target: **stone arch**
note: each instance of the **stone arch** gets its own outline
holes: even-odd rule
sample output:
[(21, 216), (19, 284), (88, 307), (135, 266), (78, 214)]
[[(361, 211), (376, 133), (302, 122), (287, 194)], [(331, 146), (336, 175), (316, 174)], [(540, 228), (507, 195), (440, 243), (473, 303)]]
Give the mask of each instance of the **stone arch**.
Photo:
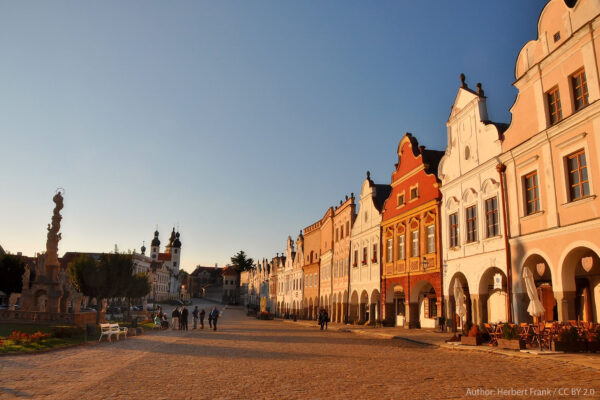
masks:
[(559, 304), (557, 301), (555, 293), (556, 283), (556, 277), (552, 274), (553, 269), (548, 260), (541, 252), (530, 252), (524, 260), (520, 273), (520, 280), (523, 290), (520, 297), (519, 308), (519, 320), (531, 321), (532, 317), (526, 312), (529, 302), (529, 298), (525, 289), (522, 276), (525, 268), (528, 268), (533, 275), (539, 298), (545, 310), (545, 315), (540, 319), (550, 321), (559, 319)]
[(555, 297), (562, 298), (562, 303), (563, 309), (561, 314), (562, 320), (580, 320), (588, 322), (598, 322), (600, 319), (600, 259), (597, 251), (593, 249), (596, 246), (589, 246), (578, 243), (572, 245), (566, 254), (561, 258), (560, 271), (563, 293), (555, 293)]
[[(508, 295), (507, 294), (507, 278), (505, 273), (499, 267), (493, 266), (486, 269), (481, 276), (479, 283), (478, 294), (478, 300), (476, 314), (480, 317), (474, 318), (480, 322), (504, 322), (508, 321), (507, 308)], [(499, 282), (495, 281), (499, 278)]]
[(369, 298), (367, 290), (363, 290), (360, 295), (359, 302), (358, 318), (361, 323), (363, 323), (368, 320), (369, 308)]
[(450, 280), (448, 294), (447, 319), (453, 321), (453, 326), (458, 328), (462, 327), (462, 321), (456, 312), (456, 300), (454, 296), (454, 288), (457, 281), (458, 281), (463, 290), (465, 297), (465, 304), (466, 312), (465, 321), (472, 323), (471, 300), (471, 290), (470, 290), (467, 278), (461, 271), (456, 271)]
[(385, 313), (384, 315), (386, 323), (399, 326), (403, 326), (406, 315), (405, 305), (406, 301), (405, 294), (405, 289), (400, 283), (395, 283), (388, 286), (384, 295), (385, 301)]
[(359, 309), (359, 298), (358, 293), (355, 289), (352, 293), (350, 300), (350, 317), (351, 315), (352, 322), (356, 320), (360, 320)]

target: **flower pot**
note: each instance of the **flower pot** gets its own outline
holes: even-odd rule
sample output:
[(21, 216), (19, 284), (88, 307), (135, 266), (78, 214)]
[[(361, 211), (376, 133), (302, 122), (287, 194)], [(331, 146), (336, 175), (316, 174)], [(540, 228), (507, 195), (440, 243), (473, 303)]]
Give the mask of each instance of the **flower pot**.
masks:
[(461, 339), (461, 344), (464, 345), (469, 345), (476, 346), (481, 345), (482, 341), (480, 336), (462, 336)]
[(498, 341), (498, 348), (502, 349), (515, 350), (522, 350), (526, 348), (526, 342), (519, 339), (505, 339), (499, 338)]

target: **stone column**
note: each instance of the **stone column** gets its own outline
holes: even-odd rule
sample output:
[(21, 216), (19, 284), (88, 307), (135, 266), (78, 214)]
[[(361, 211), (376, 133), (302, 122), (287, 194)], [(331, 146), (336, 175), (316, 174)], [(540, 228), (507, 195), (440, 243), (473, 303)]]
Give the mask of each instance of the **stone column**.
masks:
[(569, 291), (563, 292), (559, 292), (555, 291), (554, 296), (557, 303), (558, 315), (558, 320), (562, 322), (566, 322), (569, 320), (574, 320), (576, 315), (575, 304), (575, 292)]
[(470, 295), (471, 299), (471, 306), (472, 322), (473, 324), (477, 324), (481, 323), (481, 304), (480, 299), (478, 294), (472, 294)]

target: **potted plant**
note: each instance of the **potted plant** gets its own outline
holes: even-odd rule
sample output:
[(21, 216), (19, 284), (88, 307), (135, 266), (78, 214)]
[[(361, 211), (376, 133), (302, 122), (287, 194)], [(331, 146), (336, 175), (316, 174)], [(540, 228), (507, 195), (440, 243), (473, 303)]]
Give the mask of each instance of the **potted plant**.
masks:
[(504, 349), (515, 350), (520, 350), (525, 349), (526, 344), (525, 341), (521, 340), (520, 337), (519, 327), (516, 325), (504, 324), (502, 327), (502, 337), (498, 339), (498, 348)]
[(472, 325), (467, 334), (462, 336), (461, 339), (461, 344), (466, 345), (480, 345), (482, 342), (482, 331), (480, 331), (477, 325)]
[(558, 340), (552, 341), (551, 346), (552, 351), (577, 352), (586, 351), (587, 347), (586, 343), (582, 339), (578, 332), (576, 327), (571, 326), (563, 329), (559, 333)]

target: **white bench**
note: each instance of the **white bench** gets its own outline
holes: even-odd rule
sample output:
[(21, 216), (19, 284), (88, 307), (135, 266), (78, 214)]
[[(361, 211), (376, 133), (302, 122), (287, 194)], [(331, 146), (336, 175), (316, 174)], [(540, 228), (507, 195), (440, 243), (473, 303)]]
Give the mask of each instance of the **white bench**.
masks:
[(115, 335), (118, 341), (120, 335), (123, 334), (127, 337), (128, 327), (119, 327), (118, 323), (113, 324), (107, 323), (105, 324), (100, 324), (101, 332), (99, 339), (100, 342), (102, 338), (105, 335), (110, 342), (111, 335)]

